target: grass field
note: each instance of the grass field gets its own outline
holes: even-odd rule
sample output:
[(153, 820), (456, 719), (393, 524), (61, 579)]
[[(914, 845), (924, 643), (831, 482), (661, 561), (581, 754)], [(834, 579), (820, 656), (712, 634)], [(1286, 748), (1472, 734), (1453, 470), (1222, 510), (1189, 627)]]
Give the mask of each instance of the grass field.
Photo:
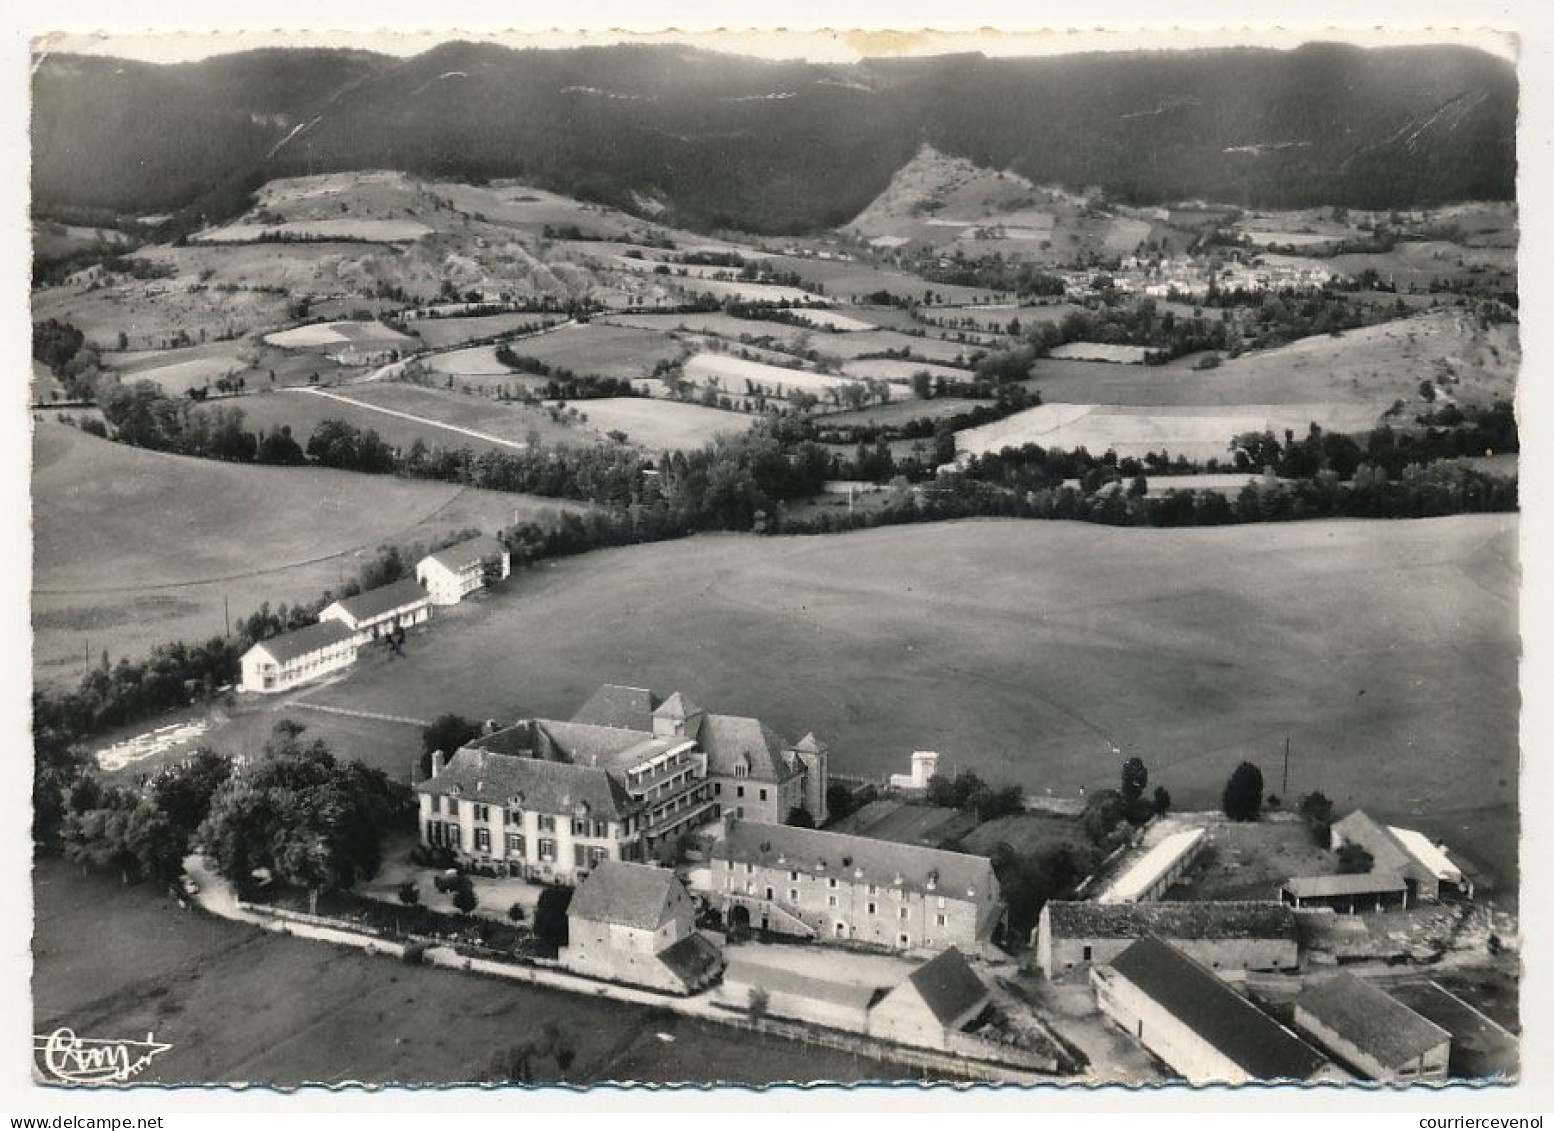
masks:
[(429, 370), (446, 375), (477, 377), (514, 377), (514, 371), (497, 359), (494, 346), (480, 346), (443, 353), (425, 359), (424, 363)]
[(364, 556), (389, 541), (409, 545), (472, 526), (491, 532), (520, 516), (543, 517), (571, 504), (439, 484), (305, 468), (250, 467), (149, 452), (97, 439), (62, 424), (37, 425), (34, 437), (34, 675), (41, 682), (73, 677), (105, 648), (112, 656), (141, 655), (153, 642), (202, 638), (222, 632), (224, 598), (235, 617), (268, 602), (310, 600), (355, 572)]
[(937, 362), (963, 365), (977, 348), (935, 337), (922, 337), (889, 330), (874, 330), (843, 334), (815, 335), (809, 344), (823, 355), (843, 360), (853, 360), (864, 354), (906, 349), (914, 356)]
[(526, 327), (547, 321), (554, 317), (531, 313), (506, 313), (472, 317), (455, 317), (419, 319), (410, 324), (422, 342), (429, 348), (440, 349), (466, 342), (516, 332)]
[[(42, 861), (34, 872), (33, 1017), (37, 1033), (68, 1025), (80, 1033), (132, 1034), (150, 1032), (173, 1048), (155, 1060), (137, 1083), (247, 1083), (292, 1087), (308, 1082), (434, 1084), (477, 1081), (494, 1051), (523, 1043), (549, 1021), (557, 1022), (578, 1050), (564, 1079), (568, 1082), (714, 1080), (759, 1084), (795, 1079), (884, 1080), (909, 1078), (905, 1069), (830, 1049), (764, 1037), (641, 1007), (434, 968), (408, 968), (394, 960), (257, 930), (185, 910), (147, 884), (124, 889), (115, 878), (85, 875), (56, 861)], [(563, 1079), (553, 1061), (543, 1057), (534, 1067), (539, 1081)]]
[(660, 360), (678, 360), (688, 351), (668, 334), (597, 322), (570, 325), (515, 344), (513, 348), (518, 355), (536, 359), (556, 367), (569, 369), (580, 376), (598, 376), (629, 380), (647, 377)]
[[(1117, 530), (1089, 525), (988, 520), (896, 528), (820, 538), (711, 537), (588, 555), (520, 575), (458, 633), (430, 633), (413, 662), (364, 671), (313, 695), (318, 702), (426, 717), (451, 709), (475, 718), (566, 717), (603, 681), (684, 690), (710, 709), (756, 715), (792, 737), (812, 729), (830, 744), (837, 773), (903, 772), (912, 749), (938, 749), (948, 763), (1064, 797), (1116, 783), (1112, 743), (1141, 755), (1180, 808), (1216, 806), (1227, 773), (1244, 757), (1274, 773), (1287, 735), (1293, 744), (1291, 795), (1321, 788), (1341, 810), (1355, 805), (1443, 836), (1504, 877), (1516, 874), (1518, 520), (1508, 515), (1393, 522), (1339, 521), (1223, 529)], [(384, 766), (400, 774), (414, 752), (412, 735), (403, 749), (381, 749)]]
[(719, 436), (739, 434), (749, 429), (756, 418), (748, 414), (670, 400), (626, 397), (590, 399), (579, 406), (587, 412), (590, 428), (607, 432), (617, 430), (625, 433), (632, 443), (657, 451), (698, 448)]
[(747, 396), (747, 381), (770, 391), (770, 395), (785, 396), (792, 391), (804, 391), (823, 398), (831, 391), (845, 388), (854, 382), (844, 378), (746, 360), (724, 354), (708, 352), (696, 355), (683, 365), (684, 380), (697, 387), (711, 387), (715, 382), (718, 389), (732, 397)]
[(887, 404), (870, 406), (859, 410), (828, 414), (825, 419), (826, 424), (900, 424), (914, 419), (949, 417), (972, 409), (982, 402), (976, 400), (948, 397), (940, 397), (927, 400), (894, 400)]
[(1303, 436), (1313, 421), (1327, 431), (1360, 432), (1370, 429), (1379, 414), (1367, 407), (1329, 403), (1265, 405), (1249, 404), (1226, 407), (1077, 405), (1049, 402), (994, 422), (957, 432), (958, 452), (980, 454), (1033, 443), (1049, 448), (1085, 448), (1094, 454), (1114, 449), (1124, 457), (1163, 451), (1201, 461), (1211, 458), (1229, 459), (1231, 438), (1241, 433), (1291, 430)]
[[(436, 429), (435, 424), (473, 430), (514, 443), (527, 443), (534, 433), (541, 442), (569, 444), (601, 442), (602, 434), (588, 423), (567, 424), (554, 421), (546, 409), (514, 402), (504, 402), (488, 396), (398, 382), (382, 381), (340, 389), (339, 394), (366, 405), (412, 415), (436, 423), (427, 425), (405, 422), (409, 428), (420, 428), (429, 443), (437, 442), (445, 446), (477, 446), (481, 442), (460, 432)], [(366, 418), (375, 422), (395, 419), (368, 410)], [(579, 403), (579, 410), (586, 413), (587, 403)]]

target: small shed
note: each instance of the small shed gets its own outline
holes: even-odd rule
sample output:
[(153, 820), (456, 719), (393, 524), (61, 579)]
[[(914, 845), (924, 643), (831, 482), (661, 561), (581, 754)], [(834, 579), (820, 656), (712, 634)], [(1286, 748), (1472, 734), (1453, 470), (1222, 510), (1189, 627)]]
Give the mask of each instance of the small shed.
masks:
[(953, 1035), (985, 1009), (990, 999), (989, 989), (957, 949), (951, 946), (921, 966), (888, 993), (870, 1012), (869, 1029), (871, 1034), (905, 1044), (948, 1049)]

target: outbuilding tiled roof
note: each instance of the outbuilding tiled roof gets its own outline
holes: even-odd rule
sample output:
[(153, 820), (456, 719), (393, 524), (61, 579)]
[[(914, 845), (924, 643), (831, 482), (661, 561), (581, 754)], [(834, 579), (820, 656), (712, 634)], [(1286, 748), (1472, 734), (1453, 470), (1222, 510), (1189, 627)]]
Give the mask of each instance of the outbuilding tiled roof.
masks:
[(612, 860), (600, 861), (577, 888), (568, 910), (569, 917), (651, 930), (656, 929), (664, 919), (673, 889), (679, 882), (673, 871), (648, 865)]
[(724, 837), (712, 847), (711, 858), (793, 871), (855, 883), (877, 884), (883, 892), (899, 884), (902, 889), (939, 895), (956, 900), (987, 900), (995, 896), (996, 884), (990, 860), (984, 857), (793, 826), (735, 820)]
[(1451, 1039), (1448, 1031), (1421, 1016), (1368, 981), (1348, 972), (1342, 972), (1332, 977), (1307, 984), (1294, 999), (1295, 1007), (1310, 1014), (1319, 1023), (1389, 1068), (1402, 1067)]
[(467, 746), (457, 752), (440, 773), (411, 787), (418, 793), (453, 795), (489, 804), (553, 814), (575, 814), (583, 811), (592, 818), (620, 820), (637, 809), (629, 795), (606, 771), (598, 768), (495, 753)]
[(1402, 876), (1395, 872), (1371, 872), (1335, 875), (1294, 877), (1286, 881), (1283, 888), (1291, 894), (1302, 899), (1406, 892), (1407, 886)]
[(1044, 906), (1053, 939), (1106, 939), (1139, 938), (1152, 933), (1164, 939), (1221, 940), (1233, 939), (1294, 940), (1298, 938), (1295, 910), (1279, 901), (1155, 902), (1124, 904), (1101, 904), (1093, 902), (1050, 901)]
[(327, 620), (283, 633), (257, 643), (253, 648), (263, 650), (277, 663), (283, 665), (310, 653), (350, 640), (354, 635), (351, 629), (337, 620)]
[(1255, 1080), (1308, 1080), (1327, 1065), (1326, 1058), (1230, 987), (1205, 967), (1162, 940), (1150, 935), (1130, 945), (1110, 963), (1110, 967)]
[(941, 1023), (948, 1024), (984, 1003), (989, 997), (988, 989), (957, 949), (951, 946), (913, 971), (908, 980), (930, 1010)]

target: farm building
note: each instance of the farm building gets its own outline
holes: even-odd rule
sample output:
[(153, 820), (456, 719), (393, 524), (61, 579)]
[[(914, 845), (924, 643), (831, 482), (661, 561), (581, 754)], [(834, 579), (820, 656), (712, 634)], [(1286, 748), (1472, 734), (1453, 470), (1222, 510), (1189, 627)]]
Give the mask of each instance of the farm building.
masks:
[(1319, 1044), (1344, 1064), (1368, 1078), (1384, 1082), (1441, 1079), (1447, 1075), (1450, 1033), (1397, 1001), (1365, 979), (1345, 972), (1307, 985), (1294, 999), (1294, 1024), (1297, 1030)]
[(734, 820), (712, 850), (708, 894), (729, 920), (741, 918), (775, 933), (908, 951), (937, 951), (953, 945), (975, 952), (988, 946), (1004, 912), (991, 862), (984, 857), (792, 826)]
[(246, 652), (241, 661), (241, 690), (268, 694), (282, 692), (351, 665), (357, 658), (358, 643), (356, 635), (350, 628), (336, 620), (323, 620), (316, 624), (303, 627), (257, 643)]
[(1408, 905), (1408, 886), (1397, 872), (1370, 872), (1353, 874), (1294, 877), (1286, 881), (1280, 889), (1280, 901), (1296, 909), (1328, 908), (1347, 915), (1404, 908)]
[(1202, 849), (1207, 836), (1206, 829), (1199, 827), (1177, 832), (1165, 837), (1111, 878), (1096, 897), (1096, 901), (1104, 904), (1131, 903), (1159, 899), (1185, 872)]
[(582, 975), (684, 994), (699, 990), (715, 977), (722, 963), (717, 947), (694, 930), (692, 898), (672, 870), (608, 859), (593, 869), (577, 888), (568, 910), (568, 945), (561, 950), (560, 959), (569, 970)]
[(748, 1007), (753, 991), (765, 992), (769, 1014), (859, 1033), (868, 1032), (870, 1007), (878, 993), (874, 987), (816, 977), (783, 967), (755, 962), (743, 956), (729, 960), (718, 993), (724, 1004), (740, 1008)]
[(1442, 849), (1417, 831), (1382, 824), (1359, 809), (1334, 824), (1331, 829), (1331, 849), (1336, 852), (1345, 845), (1356, 845), (1371, 855), (1373, 871), (1399, 874), (1406, 884), (1409, 905), (1419, 902), (1437, 902), (1442, 886), (1472, 896), (1472, 885)]
[(920, 1045), (949, 1050), (953, 1035), (985, 1009), (991, 999), (988, 988), (955, 947), (951, 946), (920, 966), (876, 1004), (870, 1012), (869, 1027), (871, 1034), (905, 1044)]
[(430, 598), (414, 579), (407, 578), (332, 603), (319, 613), (321, 621), (336, 621), (351, 630), (358, 644), (364, 644), (393, 633), (399, 629), (425, 623), (431, 617)]
[(1433, 981), (1403, 983), (1390, 988), (1389, 992), (1393, 998), (1449, 1033), (1451, 1041), (1448, 1063), (1449, 1074), (1454, 1078), (1473, 1079), (1514, 1076), (1519, 1072), (1520, 1056), (1518, 1038), (1462, 999)]
[(1134, 942), (1108, 965), (1093, 966), (1090, 975), (1100, 1009), (1131, 1036), (1188, 1081), (1195, 1084), (1287, 1080), (1306, 1082), (1345, 1077), (1322, 1055), (1230, 987), (1208, 969), (1161, 939), (1147, 936)]
[(493, 582), (506, 579), (511, 573), (511, 557), (507, 547), (494, 538), (480, 536), (460, 542), (429, 555), (418, 562), (415, 569), (416, 580), (425, 588), (433, 604), (446, 606), (457, 604), (466, 596)]
[(1293, 970), (1299, 966), (1299, 935), (1294, 910), (1276, 901), (1162, 902), (1105, 905), (1093, 902), (1048, 901), (1041, 912), (1033, 943), (1036, 965), (1048, 979), (1081, 966), (1108, 963), (1140, 937), (1151, 935), (1168, 940), (1179, 950), (1214, 970)]

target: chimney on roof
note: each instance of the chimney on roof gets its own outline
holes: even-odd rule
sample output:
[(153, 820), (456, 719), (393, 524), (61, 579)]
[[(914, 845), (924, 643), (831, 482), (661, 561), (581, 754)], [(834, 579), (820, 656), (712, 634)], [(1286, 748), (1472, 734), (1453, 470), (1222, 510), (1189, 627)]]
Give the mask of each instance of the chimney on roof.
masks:
[(444, 768), (445, 764), (445, 754), (440, 750), (432, 752), (431, 761), (431, 777), (434, 779), (440, 775)]

